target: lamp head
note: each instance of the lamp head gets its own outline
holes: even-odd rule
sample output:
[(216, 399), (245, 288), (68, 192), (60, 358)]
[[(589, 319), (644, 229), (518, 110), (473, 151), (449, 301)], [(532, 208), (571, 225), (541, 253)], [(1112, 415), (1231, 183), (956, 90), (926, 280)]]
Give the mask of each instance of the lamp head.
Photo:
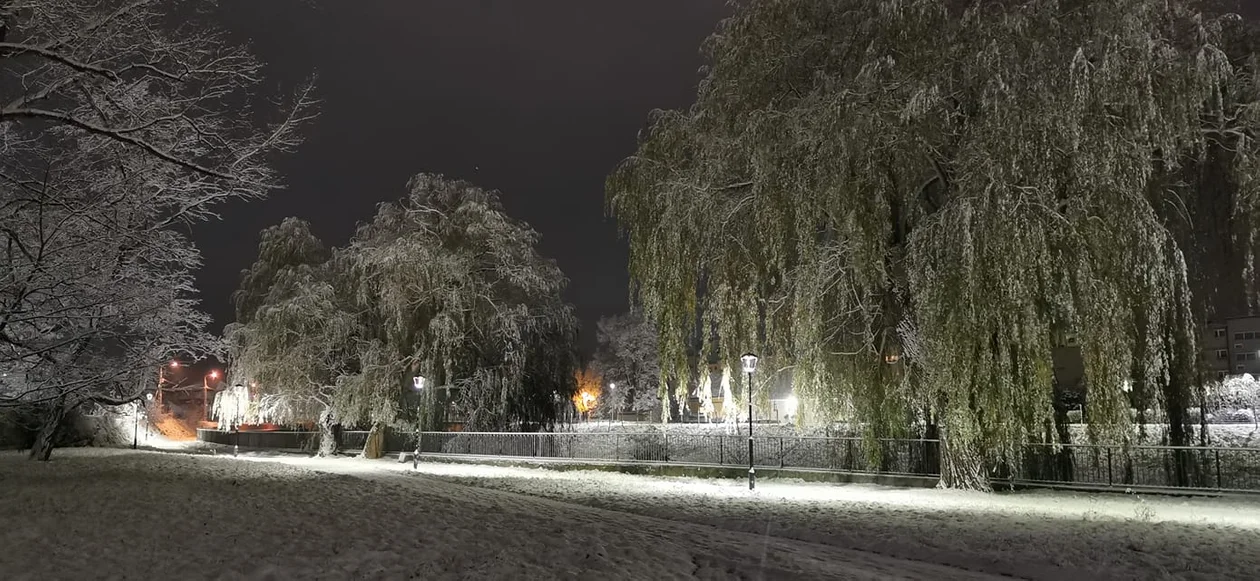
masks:
[(755, 372), (758, 362), (758, 356), (750, 352), (745, 354), (741, 358), (742, 368), (744, 373), (750, 374)]

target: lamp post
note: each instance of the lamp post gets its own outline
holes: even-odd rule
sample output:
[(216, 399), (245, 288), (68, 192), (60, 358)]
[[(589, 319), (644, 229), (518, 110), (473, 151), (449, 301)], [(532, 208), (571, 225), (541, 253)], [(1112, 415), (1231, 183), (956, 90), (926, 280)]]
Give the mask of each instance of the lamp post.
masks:
[(203, 422), (208, 422), (208, 394), (210, 389), (209, 385), (209, 381), (213, 379), (216, 381), (220, 373), (216, 370), (212, 370), (203, 380)]
[(756, 480), (754, 458), (753, 421), (753, 374), (756, 369), (758, 361), (758, 356), (750, 352), (743, 355), (741, 359), (743, 371), (747, 374), (748, 382), (747, 390), (748, 392), (748, 421), (749, 431), (748, 446), (749, 468), (749, 489), (754, 491)]
[(165, 381), (165, 371), (168, 366), (173, 370), (180, 367), (179, 361), (173, 360), (170, 363), (159, 368), (159, 375), (157, 389), (157, 405), (160, 407), (163, 401), (163, 388)]
[[(138, 399), (136, 402), (136, 410), (133, 417), (133, 438), (132, 449), (135, 450), (138, 446), (138, 421), (140, 414), (141, 403)], [(151, 401), (153, 398), (153, 393), (145, 393), (145, 397), (147, 401)]]
[[(417, 406), (418, 416), (416, 438), (416, 447), (413, 456), (413, 469), (418, 469), (418, 459), (422, 450), (423, 420), (423, 410), (422, 399), (418, 398), (421, 403)], [(413, 386), (414, 390), (417, 394), (421, 394), (424, 390), (427, 378), (422, 375), (418, 375), (413, 378)]]

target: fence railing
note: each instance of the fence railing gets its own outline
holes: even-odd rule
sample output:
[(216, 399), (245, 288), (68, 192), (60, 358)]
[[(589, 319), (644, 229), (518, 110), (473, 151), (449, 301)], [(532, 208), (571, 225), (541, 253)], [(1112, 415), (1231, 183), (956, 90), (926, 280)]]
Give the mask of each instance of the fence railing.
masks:
[[(624, 461), (725, 466), (748, 466), (748, 437), (736, 435), (649, 433), (515, 433), (426, 432), (422, 434), (422, 453), (545, 458), (608, 461)], [(840, 438), (777, 436), (758, 436), (753, 438), (754, 466), (767, 467), (932, 476), (939, 475), (936, 440), (881, 440), (872, 442), (859, 438)]]
[[(1065, 445), (1033, 444), (1026, 446), (1023, 461), (1017, 468), (995, 476), (995, 481), (1040, 485), (1060, 485), (1260, 492), (1260, 448)], [(550, 433), (426, 432), (420, 434), (421, 453), (431, 454), (721, 466), (748, 466), (748, 436), (733, 434), (692, 434), (661, 432), (627, 433), (608, 432)], [(755, 467), (934, 477), (940, 474), (940, 443), (936, 440), (869, 440), (851, 437), (756, 436), (752, 439)], [(318, 442), (318, 432), (227, 432), (197, 430), (202, 441), (259, 449), (316, 450)], [(384, 443), (384, 452), (410, 452), (416, 449), (416, 434), (388, 431)], [(342, 431), (342, 449), (361, 449), (367, 441), (368, 431)]]

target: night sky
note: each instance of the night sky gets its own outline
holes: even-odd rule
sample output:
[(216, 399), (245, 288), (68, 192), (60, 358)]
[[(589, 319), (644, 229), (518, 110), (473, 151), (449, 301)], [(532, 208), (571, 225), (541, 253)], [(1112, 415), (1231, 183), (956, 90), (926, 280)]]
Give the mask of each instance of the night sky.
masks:
[(507, 211), (542, 233), (541, 252), (555, 260), (571, 280), (568, 296), (584, 324), (582, 344), (588, 352), (593, 346), (595, 320), (627, 309), (627, 251), (613, 220), (605, 217), (603, 181), (612, 168), (635, 149), (636, 136), (653, 108), (682, 108), (694, 101), (702, 42), (729, 11), (726, 0), (509, 0), (304, 2), (300, 0), (223, 0), (219, 11), (224, 26), (267, 64), (268, 90), (289, 90), (312, 72), (317, 72), (323, 106), (300, 151), (276, 161), (289, 187), (261, 201), (231, 203), (221, 207), (222, 221), (199, 225), (194, 232), (205, 259), (198, 283), (215, 332), (234, 318), (228, 297), (239, 281), (239, 272), (255, 259), (259, 231), (291, 215), (305, 218), (328, 245), (344, 245), (358, 222), (370, 219), (378, 203), (402, 197), (408, 177), (420, 172), (440, 173), (501, 191)]

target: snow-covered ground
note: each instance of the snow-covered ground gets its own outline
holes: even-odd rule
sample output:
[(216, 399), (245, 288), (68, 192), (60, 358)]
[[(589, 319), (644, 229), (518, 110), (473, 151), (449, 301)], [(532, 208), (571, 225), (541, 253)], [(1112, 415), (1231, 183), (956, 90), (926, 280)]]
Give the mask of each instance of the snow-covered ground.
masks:
[[(980, 572), (1032, 579), (1255, 579), (1260, 568), (1260, 497), (1190, 499), (1138, 495), (1031, 492), (990, 495), (955, 491), (894, 489), (867, 485), (840, 485), (764, 480), (750, 493), (744, 481), (654, 477), (590, 471), (561, 472), (552, 470), (421, 462), (418, 473), (444, 481), (525, 494), (610, 510), (813, 544), (870, 552), (911, 561), (945, 564)], [(320, 469), (412, 472), (409, 464), (381, 461), (299, 459), (280, 460)]]
[(1184, 499), (1129, 495), (1094, 495), (1040, 492), (995, 495), (763, 480), (752, 493), (741, 480), (709, 480), (423, 462), (417, 471), (394, 460), (322, 459), (294, 455), (214, 456), (122, 450), (58, 450), (52, 463), (30, 463), (17, 453), (0, 453), (1, 570), (5, 579), (96, 578), (267, 579), (987, 579), (1002, 575), (1030, 579), (1254, 579), (1260, 568), (1260, 498)]
[(621, 511), (458, 484), (441, 477), (418, 474), (395, 462), (282, 456), (242, 458), (128, 450), (76, 449), (58, 451), (50, 463), (27, 463), (19, 453), (0, 453), (0, 547), (0, 571), (4, 579), (873, 579), (995, 579), (980, 572), (785, 537), (773, 529), (742, 530)]

